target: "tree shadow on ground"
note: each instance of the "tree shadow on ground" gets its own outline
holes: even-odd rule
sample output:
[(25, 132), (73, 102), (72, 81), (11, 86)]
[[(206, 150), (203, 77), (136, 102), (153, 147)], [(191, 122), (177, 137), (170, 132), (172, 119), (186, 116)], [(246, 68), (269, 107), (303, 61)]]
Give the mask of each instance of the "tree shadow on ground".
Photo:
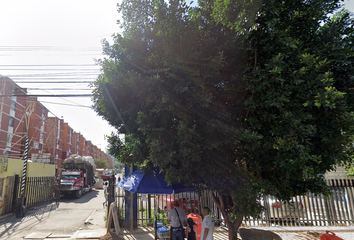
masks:
[[(0, 233), (0, 239), (2, 239), (6, 237), (10, 237), (13, 233), (17, 234), (25, 230), (18, 230), (19, 226), (22, 224), (28, 224), (28, 228), (33, 227), (39, 224), (44, 220), (50, 217), (50, 213), (55, 210), (59, 207), (59, 203), (57, 202), (55, 203), (54, 203), (37, 207), (31, 209), (26, 212), (24, 217), (22, 218), (17, 218), (14, 216), (9, 217), (2, 220), (0, 220), (0, 226), (1, 226), (6, 229)], [(31, 223), (32, 220), (35, 219), (35, 221)]]

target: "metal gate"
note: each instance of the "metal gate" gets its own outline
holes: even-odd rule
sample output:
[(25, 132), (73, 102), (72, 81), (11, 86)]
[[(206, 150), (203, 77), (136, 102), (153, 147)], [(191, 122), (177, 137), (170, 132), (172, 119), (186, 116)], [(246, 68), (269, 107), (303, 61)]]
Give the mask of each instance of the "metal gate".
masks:
[[(14, 180), (15, 178), (11, 176), (8, 176), (10, 177), (0, 179), (0, 195), (1, 199), (0, 208), (2, 208), (2, 212), (3, 214), (10, 213), (12, 210), (12, 203), (14, 184)], [(3, 197), (2, 195), (3, 193)]]
[[(56, 189), (58, 188), (55, 186), (56, 182), (55, 177), (27, 177), (26, 182), (25, 196), (26, 198), (26, 208), (27, 210), (33, 207), (39, 206), (51, 203), (58, 198)], [(16, 196), (12, 201), (17, 201), (20, 196), (20, 191), (18, 191), (13, 194)], [(17, 181), (17, 189), (20, 189), (21, 181)], [(16, 190), (16, 185), (15, 188)]]

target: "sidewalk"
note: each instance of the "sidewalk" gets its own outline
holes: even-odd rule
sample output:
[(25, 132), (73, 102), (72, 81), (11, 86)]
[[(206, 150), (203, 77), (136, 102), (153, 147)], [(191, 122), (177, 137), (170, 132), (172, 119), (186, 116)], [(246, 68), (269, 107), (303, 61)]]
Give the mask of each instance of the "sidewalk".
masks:
[[(140, 228), (132, 232), (126, 231), (128, 230), (123, 230), (119, 236), (120, 236), (120, 239), (129, 240), (154, 240), (154, 233), (153, 228)], [(221, 228), (216, 228), (214, 232), (214, 240), (227, 240), (228, 238), (228, 233), (225, 229)]]
[(354, 240), (354, 226), (349, 226), (351, 227), (255, 227), (253, 228), (270, 231), (276, 233), (284, 240), (314, 240), (319, 239), (319, 236), (326, 233), (326, 231), (330, 231), (334, 233), (339, 237), (345, 240)]
[[(154, 240), (154, 232), (152, 227), (140, 228), (130, 233), (127, 229), (123, 229), (122, 228), (118, 238), (115, 233), (106, 234), (106, 230), (104, 218), (105, 218), (106, 210), (102, 208), (93, 212), (86, 220), (82, 227), (72, 235), (70, 236), (56, 234), (33, 233), (25, 237), (24, 239), (31, 239), (62, 240), (84, 239), (99, 240)], [(252, 228), (275, 232), (284, 240), (318, 240), (320, 235), (325, 233), (327, 231), (332, 231), (339, 237), (345, 240), (354, 240), (354, 226), (338, 227), (315, 227), (311, 226), (301, 227), (262, 227), (261, 226)], [(214, 232), (214, 240), (228, 240), (228, 232), (226, 228), (221, 227), (217, 227)], [(34, 237), (37, 234), (37, 238)]]
[[(256, 229), (268, 230), (276, 233), (284, 240), (318, 240), (320, 235), (325, 233), (327, 231), (331, 231), (335, 233), (339, 237), (345, 240), (354, 240), (354, 227), (264, 227), (258, 228)], [(113, 238), (113, 240), (154, 240), (154, 234), (152, 228), (140, 228), (130, 233), (129, 231), (125, 230), (119, 234), (120, 238)], [(214, 234), (214, 240), (228, 240), (228, 233), (226, 229), (222, 228), (216, 228)], [(105, 238), (103, 240), (107, 240), (110, 238)], [(115, 232), (111, 235), (115, 236)]]

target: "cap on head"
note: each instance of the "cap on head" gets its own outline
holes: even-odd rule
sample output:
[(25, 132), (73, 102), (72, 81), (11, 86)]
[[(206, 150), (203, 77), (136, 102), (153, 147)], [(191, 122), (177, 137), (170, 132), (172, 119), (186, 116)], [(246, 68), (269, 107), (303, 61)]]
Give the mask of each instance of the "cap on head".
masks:
[(174, 206), (179, 206), (179, 200), (174, 200)]

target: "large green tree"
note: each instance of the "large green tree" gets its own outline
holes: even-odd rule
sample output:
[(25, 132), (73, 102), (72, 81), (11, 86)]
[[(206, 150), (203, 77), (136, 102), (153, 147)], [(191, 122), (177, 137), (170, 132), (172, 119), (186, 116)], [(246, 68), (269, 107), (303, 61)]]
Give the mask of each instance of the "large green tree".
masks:
[[(182, 181), (208, 191), (220, 209), (229, 230), (229, 239), (236, 239), (236, 233), (245, 215), (257, 215), (260, 210), (257, 199), (263, 194), (270, 194), (285, 200), (308, 191), (326, 193), (327, 189), (322, 177), (324, 173), (341, 163), (350, 163), (352, 154), (352, 139), (354, 128), (353, 104), (354, 36), (353, 20), (348, 12), (338, 11), (340, 0), (309, 0), (199, 1), (197, 6), (192, 7), (181, 1), (145, 0), (123, 0), (118, 9), (123, 17), (123, 33), (114, 35), (112, 45), (103, 40), (103, 50), (107, 57), (98, 61), (102, 68), (102, 73), (94, 84), (94, 106), (97, 112), (117, 128), (117, 133), (109, 137), (110, 153), (124, 162), (138, 164), (148, 169), (159, 167), (164, 173), (169, 183)], [(118, 134), (126, 134), (125, 144), (119, 139)], [(226, 201), (231, 197), (232, 204)], [(231, 205), (232, 211), (227, 211)]]
[(102, 158), (98, 158), (94, 159), (94, 160), (96, 167), (97, 168), (101, 168), (105, 169), (109, 168), (109, 166), (106, 160)]

